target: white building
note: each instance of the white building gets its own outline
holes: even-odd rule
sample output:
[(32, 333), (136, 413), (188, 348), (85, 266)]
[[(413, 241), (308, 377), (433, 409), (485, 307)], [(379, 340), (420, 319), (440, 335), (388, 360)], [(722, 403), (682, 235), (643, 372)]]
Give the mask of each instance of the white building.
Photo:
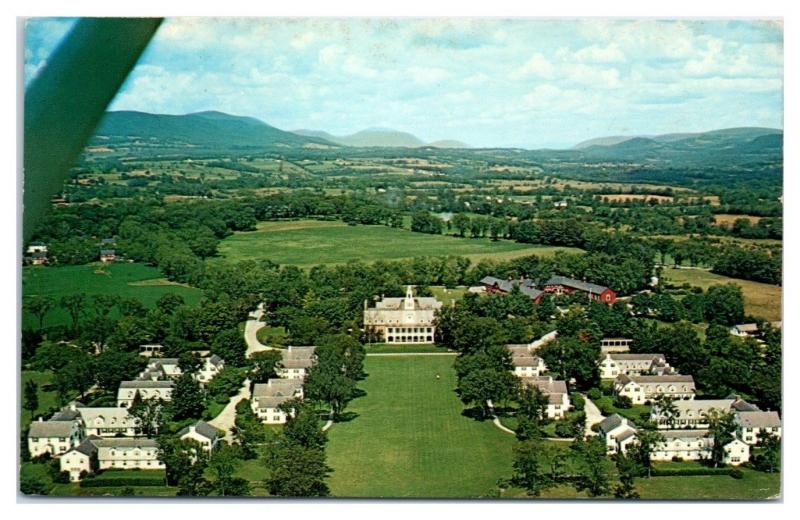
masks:
[(435, 342), (435, 316), (442, 303), (431, 297), (413, 297), (412, 287), (408, 286), (405, 298), (384, 298), (375, 304), (375, 308), (368, 308), (366, 299), (364, 305), (364, 322), (365, 330), (379, 336), (384, 343), (422, 344), (430, 344)]
[(743, 441), (749, 445), (755, 445), (759, 440), (759, 435), (768, 433), (780, 438), (782, 435), (782, 429), (781, 420), (777, 412), (771, 411), (744, 411), (735, 413), (735, 419), (737, 426), (737, 434)]
[(170, 379), (175, 379), (182, 375), (182, 371), (179, 366), (179, 362), (178, 358), (154, 358), (150, 359), (144, 371), (140, 373), (136, 379), (146, 381), (160, 381)]
[(618, 414), (612, 414), (599, 423), (599, 429), (598, 433), (605, 439), (608, 453), (626, 452), (630, 444), (635, 441), (637, 430), (633, 424), (627, 419)]
[(651, 420), (657, 424), (659, 429), (683, 429), (687, 428), (702, 429), (708, 428), (707, 415), (713, 410), (721, 412), (758, 411), (757, 407), (738, 398), (729, 398), (727, 399), (706, 399), (678, 400), (673, 403), (675, 413), (671, 417), (657, 406), (653, 406), (651, 410)]
[[(670, 461), (674, 458), (679, 458), (683, 460), (706, 460), (711, 458), (714, 439), (708, 436), (708, 430), (661, 430), (665, 440), (655, 446), (651, 455), (651, 460), (658, 461)], [(725, 455), (723, 459), (724, 464), (737, 465), (749, 461), (750, 450), (747, 444), (738, 439), (734, 439), (724, 447)]]
[(516, 345), (510, 344), (505, 347), (511, 352), (512, 358), (512, 363), (514, 367), (514, 373), (520, 377), (536, 377), (542, 375), (547, 369), (543, 359), (535, 355), (529, 345)]
[(315, 346), (290, 346), (281, 352), (282, 360), (281, 362), (282, 368), (277, 370), (279, 377), (289, 379), (303, 379), (308, 373), (314, 362), (314, 358)]
[(203, 358), (203, 363), (195, 376), (195, 380), (202, 385), (206, 385), (224, 369), (224, 360), (216, 354), (211, 355), (211, 356)]
[(160, 357), (163, 351), (163, 346), (158, 344), (146, 344), (139, 346), (139, 355), (146, 357)]
[(82, 439), (82, 430), (79, 420), (70, 420), (44, 421), (40, 419), (31, 423), (28, 434), (28, 449), (32, 458), (48, 453), (55, 457), (60, 456), (79, 444)]
[(77, 410), (82, 420), (85, 433), (86, 436), (109, 437), (121, 436), (132, 437), (139, 435), (137, 429), (139, 424), (139, 420), (129, 414), (128, 409), (124, 407), (79, 407)]
[(216, 448), (220, 440), (219, 431), (209, 424), (201, 420), (194, 424), (186, 427), (179, 431), (178, 435), (181, 440), (191, 440), (195, 441), (201, 445), (203, 450), (210, 452)]
[(618, 375), (614, 382), (614, 391), (615, 395), (628, 397), (634, 405), (644, 404), (661, 395), (668, 396), (677, 399), (693, 399), (695, 395), (695, 386), (692, 376), (686, 375), (636, 376)]
[(302, 379), (271, 379), (265, 384), (255, 384), (253, 390), (251, 400), (251, 407), (256, 416), (264, 423), (269, 424), (282, 424), (286, 422), (288, 415), (287, 413), (279, 409), (279, 405), (296, 398), (302, 399), (303, 395)]
[(166, 381), (138, 380), (134, 381), (122, 381), (118, 389), (117, 402), (118, 406), (127, 408), (131, 406), (138, 395), (140, 399), (161, 399), (165, 401), (170, 401), (174, 387), (174, 382), (170, 380)]
[(550, 376), (542, 376), (540, 377), (522, 377), (521, 380), (524, 385), (537, 388), (548, 398), (547, 417), (553, 419), (559, 419), (563, 418), (566, 412), (570, 409), (571, 405), (566, 382), (562, 380), (555, 380)]
[(628, 376), (651, 375), (661, 375), (671, 373), (671, 368), (667, 363), (663, 354), (647, 353), (634, 354), (628, 353), (607, 353), (603, 355), (599, 364), (600, 376), (603, 379), (615, 379), (618, 375), (623, 374)]

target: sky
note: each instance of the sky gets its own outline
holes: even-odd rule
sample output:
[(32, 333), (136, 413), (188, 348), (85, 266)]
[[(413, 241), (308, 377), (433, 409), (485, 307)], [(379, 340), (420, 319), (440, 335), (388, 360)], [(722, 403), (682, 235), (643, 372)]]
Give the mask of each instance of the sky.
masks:
[[(397, 19), (167, 18), (109, 108), (157, 113), (180, 114), (209, 110), (254, 117), (284, 130), (311, 129), (342, 135), (376, 127), (410, 132), (427, 142), (454, 138), (475, 146), (566, 148), (588, 138), (615, 135), (647, 135), (746, 126), (783, 127), (783, 28), (781, 22), (746, 20), (683, 20)], [(31, 82), (75, 22), (68, 19), (30, 18), (25, 33), (24, 68), (26, 84)]]

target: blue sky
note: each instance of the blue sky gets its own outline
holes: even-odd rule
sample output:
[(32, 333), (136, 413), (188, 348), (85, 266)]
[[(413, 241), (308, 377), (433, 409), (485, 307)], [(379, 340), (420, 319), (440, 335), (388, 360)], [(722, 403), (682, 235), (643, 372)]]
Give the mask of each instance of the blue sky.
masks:
[[(584, 139), (608, 135), (698, 131), (737, 126), (783, 127), (783, 26), (778, 22), (763, 21), (467, 19), (297, 19), (175, 18), (166, 20), (110, 108), (174, 114), (213, 110), (256, 117), (281, 129), (320, 129), (336, 134), (352, 133), (370, 127), (385, 127), (411, 132), (424, 140), (457, 139), (475, 146), (568, 147)], [(63, 19), (30, 19), (26, 28), (24, 56), (26, 83), (33, 78), (74, 22)]]

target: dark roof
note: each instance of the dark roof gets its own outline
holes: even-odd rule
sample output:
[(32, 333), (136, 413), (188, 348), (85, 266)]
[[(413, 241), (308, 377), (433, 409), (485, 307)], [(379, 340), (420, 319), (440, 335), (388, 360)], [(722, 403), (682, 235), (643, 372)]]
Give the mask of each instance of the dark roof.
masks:
[(32, 253), (31, 252), (31, 257), (34, 258), (44, 258), (48, 257), (46, 252), (38, 251)]
[[(201, 435), (209, 439), (212, 443), (219, 437), (219, 433), (216, 428), (213, 427), (204, 421), (200, 420), (194, 426), (196, 432)], [(190, 427), (188, 426), (179, 431), (178, 435), (181, 437), (186, 434), (190, 431)]]
[(559, 285), (576, 289), (587, 292), (590, 292), (594, 294), (599, 294), (610, 288), (592, 283), (582, 281), (562, 276), (553, 276), (545, 282), (544, 286), (552, 286)]
[(102, 256), (111, 255), (115, 255), (115, 250), (113, 249), (102, 249), (100, 253)]
[(171, 381), (157, 381), (139, 380), (134, 381), (122, 381), (120, 384), (120, 388), (170, 388), (174, 386), (174, 382), (170, 380)]
[(73, 421), (79, 418), (80, 414), (77, 410), (72, 410), (67, 407), (55, 413), (49, 420), (52, 421)]
[(600, 429), (605, 433), (609, 432), (618, 427), (623, 423), (623, 417), (616, 413), (609, 416), (604, 419), (599, 424)]
[(76, 447), (72, 450), (79, 452), (83, 454), (91, 457), (96, 453), (97, 449), (95, 441), (99, 438), (92, 436), (85, 439)]

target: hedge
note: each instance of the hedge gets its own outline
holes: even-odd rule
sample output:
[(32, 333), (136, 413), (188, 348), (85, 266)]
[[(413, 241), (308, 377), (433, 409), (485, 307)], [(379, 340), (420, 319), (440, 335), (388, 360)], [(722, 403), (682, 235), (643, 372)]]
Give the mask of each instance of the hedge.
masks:
[(695, 476), (718, 475), (730, 475), (732, 470), (729, 468), (723, 468), (701, 467), (685, 468), (663, 469), (664, 468), (653, 467), (652, 469), (651, 476), (657, 477), (666, 476)]
[(79, 486), (83, 488), (102, 487), (118, 487), (127, 486), (150, 487), (158, 487), (166, 485), (165, 479), (161, 477), (124, 478), (99, 478), (93, 478), (82, 480)]

